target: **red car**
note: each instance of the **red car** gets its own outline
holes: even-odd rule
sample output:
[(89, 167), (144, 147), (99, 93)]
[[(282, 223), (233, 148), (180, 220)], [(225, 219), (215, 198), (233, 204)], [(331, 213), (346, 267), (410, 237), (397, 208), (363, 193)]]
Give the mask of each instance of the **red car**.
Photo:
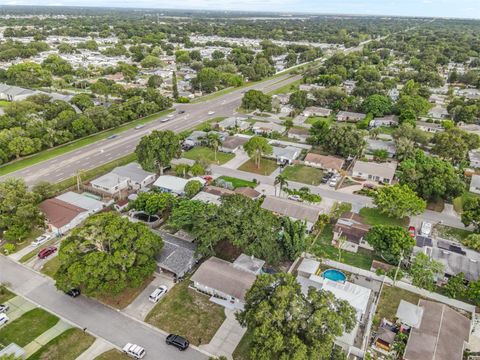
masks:
[(57, 247), (53, 246), (50, 246), (46, 248), (41, 250), (38, 254), (38, 256), (40, 259), (44, 259), (46, 258), (57, 251)]
[(416, 230), (414, 226), (410, 226), (408, 230), (410, 235), (410, 236), (415, 237)]

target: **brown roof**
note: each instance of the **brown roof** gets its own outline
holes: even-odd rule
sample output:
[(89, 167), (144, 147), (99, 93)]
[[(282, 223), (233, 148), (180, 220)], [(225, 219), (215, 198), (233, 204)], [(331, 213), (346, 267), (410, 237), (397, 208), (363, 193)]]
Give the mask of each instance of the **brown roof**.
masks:
[(55, 198), (44, 200), (39, 206), (41, 210), (45, 215), (48, 222), (57, 228), (60, 228), (69, 223), (77, 216), (87, 210), (77, 206), (75, 206)]
[(308, 153), (305, 158), (304, 161), (314, 163), (325, 168), (330, 169), (341, 170), (342, 167), (344, 163), (344, 159), (332, 156), (328, 156), (312, 153)]
[(335, 233), (340, 233), (341, 235), (346, 237), (348, 241), (358, 244), (363, 237), (370, 230), (370, 226), (364, 223), (362, 217), (355, 213), (351, 212), (347, 212), (339, 219), (335, 225), (334, 230)]
[(235, 136), (229, 136), (222, 142), (221, 147), (228, 149), (235, 149), (239, 147), (244, 145), (248, 140), (249, 139), (241, 137)]
[(374, 260), (372, 262), (371, 269), (381, 269), (387, 272), (393, 268), (395, 267), (393, 266), (380, 261)]
[(307, 128), (291, 128), (289, 131), (290, 134), (305, 135), (309, 135), (310, 132), (309, 131)]
[(286, 216), (298, 220), (305, 220), (313, 225), (316, 222), (320, 213), (320, 209), (318, 207), (282, 198), (270, 196), (267, 196), (264, 200), (261, 206), (262, 208), (284, 216)]
[(246, 293), (254, 283), (256, 276), (249, 272), (241, 270), (233, 266), (233, 264), (221, 259), (214, 257), (212, 257), (202, 263), (196, 272), (192, 275), (191, 280), (198, 283), (239, 299), (243, 301)]
[(205, 192), (215, 195), (220, 196), (227, 195), (231, 195), (235, 194), (235, 192), (231, 190), (220, 187), (214, 186), (207, 186), (202, 190)]
[(420, 300), (418, 305), (424, 309), (420, 327), (412, 329), (409, 337), (403, 358), (406, 360), (461, 360), (463, 357), (464, 345), (469, 338), (470, 328), (470, 320), (446, 305), (426, 300)]
[(240, 187), (236, 189), (235, 188), (235, 193), (243, 195), (250, 198), (254, 199), (258, 198), (261, 194), (261, 193), (252, 188), (248, 187)]

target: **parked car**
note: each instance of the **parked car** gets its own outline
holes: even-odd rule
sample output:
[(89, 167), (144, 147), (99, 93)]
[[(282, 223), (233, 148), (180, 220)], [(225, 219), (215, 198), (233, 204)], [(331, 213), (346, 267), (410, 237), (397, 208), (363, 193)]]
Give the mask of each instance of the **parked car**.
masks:
[(5, 304), (0, 304), (0, 313), (6, 313), (9, 309), (9, 305)]
[(172, 345), (176, 347), (180, 350), (182, 351), (187, 349), (189, 345), (189, 344), (188, 340), (178, 335), (173, 334), (169, 334), (166, 339), (166, 343), (169, 345)]
[(332, 175), (328, 173), (324, 175), (321, 180), (321, 183), (326, 184), (327, 184), (330, 179), (332, 176)]
[(432, 224), (424, 221), (423, 223), (422, 221), (421, 229), (420, 231), (421, 235), (426, 236), (430, 236), (431, 234), (432, 228)]
[(410, 226), (408, 230), (410, 235), (410, 236), (415, 237), (416, 230), (414, 226)]
[(290, 195), (289, 194), (288, 199), (300, 202), (303, 202), (303, 199), (298, 195)]
[(336, 186), (339, 179), (337, 178), (339, 177), (332, 177), (329, 182), (328, 184), (330, 187), (334, 187)]
[(0, 326), (1, 326), (7, 323), (9, 320), (8, 316), (4, 313), (0, 313)]
[(50, 246), (46, 248), (41, 250), (38, 254), (38, 256), (40, 259), (44, 259), (51, 255), (57, 251), (57, 247), (53, 246)]
[(54, 237), (50, 234), (46, 233), (44, 234), (39, 236), (30, 244), (34, 247), (37, 247), (42, 244), (48, 241)]
[(134, 358), (137, 359), (142, 359), (146, 354), (145, 349), (138, 345), (130, 343), (128, 343), (123, 347), (122, 351), (129, 356)]
[(80, 289), (76, 288), (73, 288), (69, 290), (65, 293), (69, 296), (73, 298), (75, 298), (79, 296), (81, 294)]
[(206, 114), (211, 115), (215, 114), (215, 112), (214, 111), (210, 111)]
[(183, 114), (187, 111), (184, 110), (181, 110), (177, 113), (179, 114)]
[(363, 188), (367, 189), (371, 189), (371, 190), (375, 189), (375, 185), (370, 183), (364, 183), (363, 186)]
[(152, 303), (157, 303), (162, 296), (166, 293), (168, 289), (167, 286), (163, 285), (160, 286), (154, 290), (149, 297), (149, 301), (154, 302)]

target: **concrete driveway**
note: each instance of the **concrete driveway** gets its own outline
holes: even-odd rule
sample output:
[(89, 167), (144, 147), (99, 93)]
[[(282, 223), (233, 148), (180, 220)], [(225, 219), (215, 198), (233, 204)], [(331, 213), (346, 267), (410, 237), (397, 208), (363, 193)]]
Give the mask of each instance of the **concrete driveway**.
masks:
[(157, 274), (150, 284), (142, 291), (136, 299), (123, 310), (125, 313), (138, 319), (143, 321), (156, 304), (150, 301), (149, 300), (149, 296), (155, 289), (161, 285), (166, 285), (169, 291), (174, 285), (173, 278), (163, 274)]

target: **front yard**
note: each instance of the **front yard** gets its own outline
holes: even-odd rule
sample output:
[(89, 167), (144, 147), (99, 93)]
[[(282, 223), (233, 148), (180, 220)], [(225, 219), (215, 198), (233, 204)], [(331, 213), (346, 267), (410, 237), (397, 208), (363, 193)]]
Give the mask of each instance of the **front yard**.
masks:
[(147, 316), (146, 321), (150, 324), (170, 333), (178, 334), (187, 338), (192, 344), (197, 345), (209, 343), (216, 332), (225, 319), (224, 308), (210, 301), (208, 296), (197, 292), (189, 288), (190, 280), (187, 278), (173, 287), (160, 301)]
[(5, 287), (1, 285), (0, 286), (0, 304), (5, 302), (14, 297), (15, 297), (15, 294), (11, 292)]
[(217, 178), (225, 181), (231, 183), (234, 189), (241, 187), (248, 187), (253, 188), (257, 186), (257, 183), (250, 181), (245, 180), (233, 177), (225, 176), (221, 176)]
[(398, 226), (407, 227), (409, 223), (409, 218), (407, 217), (401, 219), (389, 217), (379, 212), (378, 208), (373, 208), (363, 207), (359, 213), (367, 224), (372, 226), (377, 225), (396, 225)]
[(238, 169), (239, 170), (257, 174), (262, 175), (268, 176), (269, 175), (277, 169), (278, 165), (277, 165), (275, 160), (270, 159), (262, 158), (260, 162), (260, 167), (259, 167), (255, 164), (254, 160), (250, 159), (241, 165)]
[(120, 293), (115, 295), (99, 295), (95, 297), (95, 298), (104, 303), (108, 305), (118, 309), (122, 309), (129, 305), (132, 301), (136, 299), (139, 295), (153, 280), (153, 275), (145, 280), (140, 286), (136, 287), (129, 287)]
[(46, 275), (53, 278), (60, 266), (60, 261), (57, 255), (53, 258), (45, 263), (41, 269), (41, 272)]
[(29, 360), (74, 360), (92, 345), (95, 340), (94, 337), (77, 328), (72, 328), (67, 330), (46, 344), (29, 358)]
[(324, 174), (322, 170), (315, 168), (297, 164), (296, 165), (289, 166), (284, 169), (282, 173), (286, 178), (288, 180), (292, 181), (299, 182), (310, 185), (319, 185)]
[(242, 338), (240, 342), (237, 346), (232, 355), (234, 360), (250, 360), (250, 349), (253, 338), (253, 331), (251, 331), (247, 330)]
[(207, 147), (198, 146), (191, 149), (183, 153), (182, 157), (192, 160), (201, 162), (207, 162), (210, 164), (218, 164), (220, 165), (225, 163), (234, 158), (235, 154), (225, 153), (217, 151), (217, 161), (215, 161), (215, 155), (214, 150)]

